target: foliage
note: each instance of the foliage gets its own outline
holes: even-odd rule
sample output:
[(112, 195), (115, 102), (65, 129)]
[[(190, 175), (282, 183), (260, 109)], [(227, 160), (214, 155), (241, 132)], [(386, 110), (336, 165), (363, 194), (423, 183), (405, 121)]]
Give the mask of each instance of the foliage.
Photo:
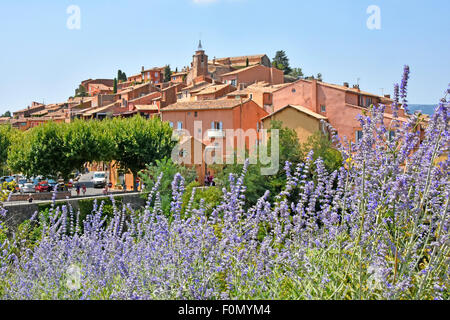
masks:
[(78, 88), (75, 91), (75, 97), (87, 97), (88, 95), (86, 89), (83, 85), (80, 84)]
[(164, 123), (160, 119), (154, 118), (147, 120), (139, 116), (136, 116), (130, 119), (123, 119), (115, 118), (106, 124), (109, 132), (114, 139), (115, 146), (113, 158), (117, 161), (121, 168), (132, 171), (134, 177), (137, 177), (137, 173), (142, 170), (149, 164), (166, 157), (170, 156), (173, 148), (176, 144), (172, 139), (172, 130), (168, 123)]
[(10, 181), (12, 182), (3, 182), (0, 186), (0, 202), (2, 202), (7, 201), (12, 193), (13, 193), (17, 186), (17, 183), (14, 181)]
[[(192, 209), (204, 209), (207, 215), (210, 215), (214, 209), (220, 204), (223, 196), (222, 191), (217, 187), (202, 187), (199, 182), (194, 181), (187, 185), (186, 190), (183, 196), (182, 213), (191, 212)], [(193, 193), (194, 197), (192, 198)]]
[[(261, 176), (261, 168), (264, 167), (259, 161), (255, 164), (249, 166), (244, 182), (246, 186), (247, 206), (255, 205), (258, 200), (267, 190), (270, 191), (270, 199), (273, 199), (282, 189), (286, 183), (286, 177), (283, 172), (282, 168), (286, 162), (295, 164), (302, 162), (305, 157), (305, 153), (303, 153), (301, 144), (295, 131), (287, 127), (283, 127), (282, 122), (278, 121), (272, 121), (270, 130), (279, 130), (279, 156), (278, 165), (280, 169), (276, 175), (266, 176)], [(219, 185), (229, 187), (230, 183), (229, 174), (238, 175), (243, 169), (243, 164), (234, 164), (232, 165), (219, 165), (213, 166), (216, 172), (219, 172), (216, 180)], [(272, 138), (269, 138), (268, 145), (269, 155), (271, 152)]]
[(126, 75), (124, 71), (123, 73), (121, 70), (118, 70), (118, 73), (117, 78), (118, 82), (127, 82), (127, 80), (128, 80)]
[(11, 118), (12, 116), (11, 112), (10, 111), (6, 111), (1, 117), (7, 117)]
[(279, 51), (277, 51), (275, 57), (273, 58), (272, 65), (276, 68), (283, 71), (285, 75), (287, 75), (291, 73), (292, 69), (291, 69), (289, 64), (289, 60), (285, 52), (286, 51), (281, 50)]
[(117, 86), (118, 86), (118, 82), (117, 78), (114, 78), (113, 89), (113, 93), (116, 94), (118, 89)]
[(172, 71), (171, 70), (170, 65), (166, 65), (164, 71), (164, 82), (170, 82), (171, 80)]
[(8, 155), (8, 150), (11, 144), (11, 140), (13, 139), (12, 135), (15, 133), (10, 125), (0, 125), (0, 169), (3, 169), (6, 164)]
[(324, 165), (328, 172), (332, 172), (339, 169), (343, 165), (343, 161), (340, 151), (336, 150), (329, 136), (324, 134), (321, 132), (317, 132), (310, 136), (307, 142), (302, 145), (302, 151), (304, 155), (308, 154), (311, 150), (315, 153), (313, 159), (314, 161), (320, 158), (323, 160)]
[(173, 178), (177, 173), (181, 173), (185, 177), (187, 182), (190, 183), (196, 179), (196, 172), (194, 169), (190, 169), (184, 166), (179, 165), (173, 162), (171, 158), (166, 157), (160, 160), (156, 160), (152, 163), (146, 166), (146, 169), (142, 171), (139, 175), (143, 185), (145, 185), (145, 192), (150, 192), (155, 186), (160, 176), (162, 175), (160, 182), (161, 190), (160, 194), (162, 207), (166, 213), (170, 207), (171, 198), (172, 194), (170, 189)]
[(8, 165), (14, 172), (21, 172), (28, 176), (41, 175), (49, 177), (61, 176), (65, 178), (69, 177), (73, 170), (81, 170), (86, 162), (96, 162), (116, 160), (125, 168), (135, 173), (144, 168), (146, 164), (166, 156), (171, 152), (174, 142), (171, 141), (172, 129), (158, 119), (146, 120), (139, 116), (134, 118), (97, 121), (89, 121), (75, 120), (69, 124), (49, 122), (24, 132), (19, 132), (13, 135), (8, 155)]
[(288, 74), (298, 79), (301, 79), (304, 75), (302, 69), (303, 68), (292, 68), (292, 71)]

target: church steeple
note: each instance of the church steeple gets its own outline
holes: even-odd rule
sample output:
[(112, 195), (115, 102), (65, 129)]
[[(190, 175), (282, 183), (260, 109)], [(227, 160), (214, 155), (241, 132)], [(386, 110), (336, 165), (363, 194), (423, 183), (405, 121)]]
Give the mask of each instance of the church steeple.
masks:
[(198, 51), (203, 51), (203, 49), (202, 45), (201, 40), (199, 40)]

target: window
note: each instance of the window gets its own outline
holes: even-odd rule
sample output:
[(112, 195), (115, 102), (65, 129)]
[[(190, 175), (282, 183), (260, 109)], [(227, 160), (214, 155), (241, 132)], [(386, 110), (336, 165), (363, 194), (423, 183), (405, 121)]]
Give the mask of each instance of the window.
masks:
[(194, 112), (194, 117), (197, 117), (198, 116), (198, 112)]
[(182, 130), (183, 128), (183, 123), (180, 121), (178, 121), (177, 124), (177, 128), (178, 130)]
[(368, 97), (366, 97), (366, 107), (370, 107), (372, 104), (372, 98)]
[(169, 122), (170, 127), (173, 128), (174, 125), (173, 122)]
[(213, 121), (211, 124), (211, 129), (218, 130), (222, 130), (223, 128), (223, 123), (221, 122), (217, 122)]
[(231, 79), (231, 85), (236, 86), (237, 81), (235, 80), (237, 79), (233, 79), (232, 81)]
[(359, 96), (359, 106), (364, 106), (364, 97), (363, 96)]
[(363, 137), (363, 132), (361, 130), (357, 130), (359, 131), (356, 131), (356, 143), (362, 142), (361, 141)]
[(326, 112), (326, 106), (325, 105), (321, 105), (321, 112), (324, 113)]
[(296, 93), (296, 89), (294, 87), (292, 90), (292, 93)]
[(250, 93), (250, 99), (253, 100), (253, 95), (254, 94)]

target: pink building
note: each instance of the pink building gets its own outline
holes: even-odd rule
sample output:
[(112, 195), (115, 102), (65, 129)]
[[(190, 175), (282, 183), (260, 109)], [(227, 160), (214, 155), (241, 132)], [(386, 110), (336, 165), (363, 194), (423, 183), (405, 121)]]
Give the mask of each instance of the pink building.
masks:
[(236, 87), (241, 89), (246, 87), (257, 82), (265, 82), (271, 85), (284, 84), (284, 73), (280, 70), (272, 67), (268, 67), (261, 65), (252, 66), (227, 73), (220, 76), (221, 81), (226, 84), (230, 84)]
[[(351, 88), (346, 84), (342, 86), (338, 85), (321, 82), (314, 80), (300, 80), (281, 88), (272, 93), (272, 107), (275, 112), (287, 105), (296, 105), (305, 107), (318, 114), (327, 117), (329, 122), (338, 132), (339, 136), (344, 137), (354, 141), (360, 138), (362, 133), (360, 124), (357, 118), (372, 105), (379, 104), (392, 105), (392, 100), (387, 96), (380, 96), (366, 92), (360, 90), (358, 85)], [(407, 116), (402, 108), (398, 113), (402, 120), (406, 121)], [(386, 121), (390, 121), (389, 115), (386, 115)], [(391, 112), (390, 108), (386, 108), (387, 113)]]

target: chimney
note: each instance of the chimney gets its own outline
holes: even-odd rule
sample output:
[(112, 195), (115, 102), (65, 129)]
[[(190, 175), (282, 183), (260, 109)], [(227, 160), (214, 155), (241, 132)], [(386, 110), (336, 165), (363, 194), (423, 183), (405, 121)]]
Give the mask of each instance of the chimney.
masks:
[(359, 92), (360, 88), (359, 84), (355, 84), (357, 85), (353, 85), (353, 88), (358, 90)]
[(143, 73), (145, 69), (143, 65), (142, 67), (142, 71)]
[(343, 86), (347, 88), (349, 88), (349, 83), (348, 82), (344, 82)]

